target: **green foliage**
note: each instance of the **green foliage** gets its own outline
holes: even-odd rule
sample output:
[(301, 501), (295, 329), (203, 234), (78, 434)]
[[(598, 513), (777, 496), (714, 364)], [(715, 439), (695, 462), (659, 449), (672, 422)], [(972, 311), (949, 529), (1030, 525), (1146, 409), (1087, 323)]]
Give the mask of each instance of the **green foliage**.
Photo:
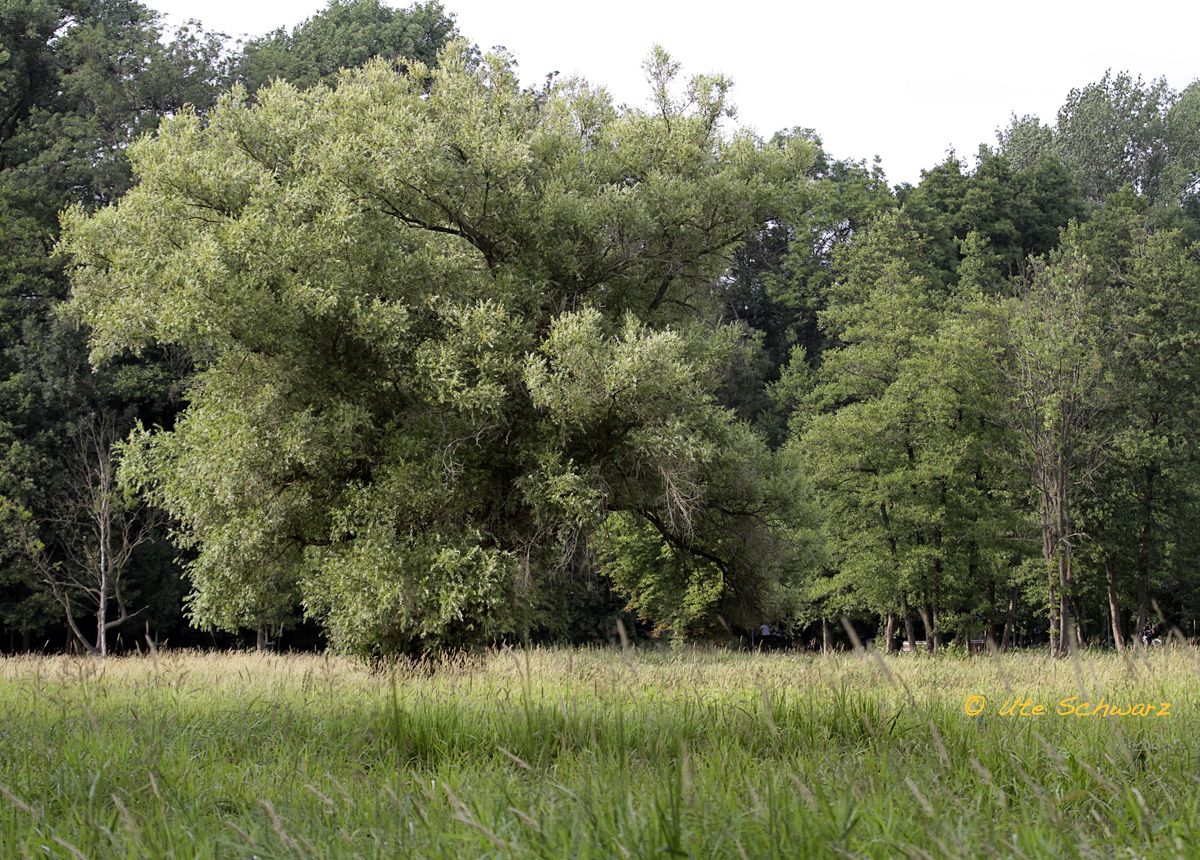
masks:
[(302, 583), (308, 611), (322, 618), (332, 641), (350, 653), (410, 653), (458, 647), (479, 641), (482, 637), (512, 629), (512, 590), (514, 586), (509, 553), (482, 545), (484, 537), (478, 533), (455, 536), (436, 533), (414, 537), (398, 536), (390, 522), (375, 530), (359, 528), (334, 547), (310, 550), (307, 574)]
[(1112, 343), (1110, 359), (1120, 399), (1103, 437), (1108, 453), (1083, 516), (1092, 539), (1087, 547), (1097, 568), (1112, 570), (1115, 597), (1136, 606), (1139, 620), (1151, 616), (1150, 593), (1157, 593), (1165, 604), (1183, 608), (1197, 551), (1190, 524), (1195, 519), (1200, 441), (1196, 420), (1200, 393), (1197, 389), (1200, 327), (1200, 268), (1194, 249), (1177, 230), (1149, 230), (1144, 203), (1129, 195), (1116, 197), (1094, 220), (1080, 229), (1078, 241), (1104, 275), (1102, 285), (1121, 335)]
[(1071, 218), (1082, 215), (1082, 203), (1074, 178), (1060, 159), (1045, 152), (1019, 166), (1020, 160), (992, 152), (982, 148), (977, 167), (966, 174), (963, 163), (953, 156), (924, 174), (920, 185), (903, 196), (905, 210), (932, 242), (932, 258), (946, 280), (953, 279), (963, 256), (961, 244), (972, 231), (987, 242), (1000, 277), (1011, 278), (1022, 271), (1028, 256), (1045, 254), (1057, 244), (1058, 234)]
[(1094, 204), (1103, 202), (1123, 188), (1130, 188), (1153, 206), (1157, 222), (1184, 222), (1195, 236), (1200, 167), (1200, 87), (1195, 81), (1181, 92), (1174, 91), (1163, 78), (1147, 81), (1124, 72), (1114, 74), (1110, 69), (1099, 81), (1071, 90), (1051, 130), (1032, 117), (1016, 118), (999, 137), (1001, 151), (1025, 167), (1050, 156), (1062, 159), (1071, 170), (1085, 197)]
[(744, 322), (762, 334), (762, 351), (757, 360), (744, 363), (738, 387), (724, 393), (724, 400), (762, 429), (774, 447), (785, 439), (787, 418), (774, 405), (765, 387), (775, 383), (793, 350), (800, 348), (816, 359), (826, 344), (817, 319), (824, 308), (838, 250), (850, 242), (858, 232), (897, 204), (878, 164), (834, 159), (822, 150), (819, 138), (809, 129), (794, 129), (776, 136), (776, 141), (810, 141), (818, 148), (815, 160), (807, 172), (811, 198), (806, 210), (770, 221), (735, 252), (723, 289), (727, 317)]
[(447, 14), (439, 2), (419, 3), (405, 9), (395, 9), (377, 0), (331, 0), (328, 6), (290, 31), (281, 28), (245, 43), (233, 66), (233, 78), (253, 93), (276, 80), (286, 80), (300, 87), (310, 87), (321, 83), (333, 85), (342, 69), (360, 67), (376, 57), (391, 61), (415, 60), (431, 66), (444, 44), (456, 36), (452, 14)]
[[(362, 652), (454, 643), (503, 625), (503, 577), (520, 583), (524, 566), (554, 564), (611, 510), (635, 511), (670, 541), (739, 571), (776, 500), (732, 470), (768, 456), (763, 445), (712, 398), (731, 355), (743, 348), (744, 330), (700, 324), (693, 314), (716, 308), (715, 282), (728, 252), (772, 214), (799, 206), (811, 150), (803, 141), (767, 146), (746, 135), (722, 138), (711, 105), (687, 114), (665, 105), (659, 115), (615, 111), (602, 93), (570, 81), (539, 97), (521, 89), (506, 58), (490, 55), (478, 64), (457, 44), (433, 68), (376, 63), (342, 76), (336, 87), (301, 91), (281, 82), (261, 91), (252, 107), (236, 89), (204, 120), (186, 111), (130, 150), (140, 180), (118, 207), (66, 216), (63, 249), (74, 260), (71, 311), (92, 327), (93, 359), (101, 361), (151, 343), (182, 345), (201, 361), (186, 410), (173, 429), (149, 435), (135, 480), (179, 519), (184, 540), (194, 548), (192, 617), (201, 624), (233, 629), (298, 588), (308, 612), (323, 619), (338, 646)], [(719, 86), (693, 83), (719, 100)]]
[(843, 279), (832, 286), (821, 324), (831, 342), (816, 369), (800, 354), (794, 357), (778, 392), (793, 408), (793, 449), (809, 468), (830, 556), (828, 573), (811, 581), (808, 594), (815, 614), (826, 618), (847, 612), (909, 612), (909, 607), (922, 607), (929, 640), (954, 627), (951, 606), (965, 607), (964, 623), (993, 623), (996, 586), (1005, 582), (1019, 516), (1011, 503), (1012, 474), (1001, 453), (1012, 443), (997, 427), (999, 371), (997, 314), (978, 276), (993, 272), (994, 257), (977, 233), (968, 235), (959, 283), (952, 291), (941, 286), (930, 245), (904, 213), (887, 215), (849, 246), (838, 267)]
[(605, 569), (617, 589), (631, 596), (628, 608), (642, 618), (658, 623), (657, 632), (670, 631), (680, 635), (712, 621), (724, 590), (724, 574), (717, 565), (704, 559), (693, 559), (664, 541), (657, 529), (648, 521), (639, 521), (625, 511), (609, 515), (597, 537), (598, 550), (606, 560)]
[(1165, 117), (1175, 97), (1164, 78), (1145, 82), (1126, 73), (1113, 74), (1109, 70), (1100, 81), (1071, 91), (1059, 112), (1057, 126), (1058, 143), (1082, 177), (1086, 193), (1092, 200), (1102, 200), (1126, 185), (1154, 201), (1159, 195), (1162, 174), (1170, 157), (1165, 134)]
[[(812, 595), (827, 616), (880, 603), (867, 597), (855, 599), (849, 591), (869, 593), (885, 582), (892, 591), (923, 571), (928, 561), (923, 539), (903, 540), (902, 534), (928, 523), (928, 484), (916, 479), (914, 453), (916, 427), (912, 401), (898, 391), (905, 369), (933, 334), (939, 309), (932, 272), (923, 261), (922, 242), (902, 214), (887, 216), (848, 249), (842, 265), (846, 278), (833, 285), (821, 325), (836, 346), (827, 349), (793, 419), (795, 441), (812, 475), (835, 576), (814, 581)], [(808, 376), (803, 365), (794, 370)]]

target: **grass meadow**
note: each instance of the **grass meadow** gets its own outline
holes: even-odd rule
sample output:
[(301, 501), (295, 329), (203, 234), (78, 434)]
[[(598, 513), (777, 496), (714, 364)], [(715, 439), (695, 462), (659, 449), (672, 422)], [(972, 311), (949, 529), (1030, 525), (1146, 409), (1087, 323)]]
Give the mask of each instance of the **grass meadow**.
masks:
[[(1125, 857), (1200, 856), (1200, 652), (1185, 647), (1122, 655), (1099, 653), (1055, 661), (1039, 653), (984, 656), (751, 654), (717, 651), (520, 650), (381, 671), (330, 656), (176, 653), (117, 658), (13, 657), (0, 659), (0, 856), (33, 858), (402, 857)], [(1167, 716), (1060, 716), (1061, 709), (1101, 699), (1119, 706), (1171, 703)], [(999, 714), (1013, 697), (1041, 715)]]

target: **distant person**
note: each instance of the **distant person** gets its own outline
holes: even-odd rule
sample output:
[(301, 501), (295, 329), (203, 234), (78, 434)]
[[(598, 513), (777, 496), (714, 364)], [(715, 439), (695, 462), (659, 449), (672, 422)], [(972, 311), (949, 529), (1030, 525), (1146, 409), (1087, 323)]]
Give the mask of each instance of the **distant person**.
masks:
[(765, 637), (772, 635), (772, 631), (770, 625), (764, 622), (759, 629), (760, 636)]

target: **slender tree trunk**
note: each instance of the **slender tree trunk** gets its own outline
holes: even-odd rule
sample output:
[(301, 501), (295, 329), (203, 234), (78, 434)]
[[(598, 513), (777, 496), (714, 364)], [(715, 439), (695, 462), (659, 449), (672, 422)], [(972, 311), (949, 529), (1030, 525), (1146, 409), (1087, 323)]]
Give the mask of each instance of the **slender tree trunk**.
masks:
[(828, 619), (823, 617), (822, 620), (822, 653), (829, 654), (832, 650), (833, 646), (832, 631)]
[(107, 595), (104, 590), (106, 584), (105, 579), (102, 574), (101, 583), (101, 590), (98, 604), (97, 615), (96, 650), (98, 656), (103, 657), (107, 656), (107, 632), (105, 628), (107, 612)]
[(97, 628), (95, 644), (98, 655), (103, 658), (107, 656), (107, 637), (108, 601), (110, 582), (109, 560), (110, 556), (109, 534), (110, 520), (108, 515), (109, 491), (105, 474), (101, 465), (99, 504), (96, 514), (99, 528), (99, 590), (97, 614)]
[(894, 611), (889, 611), (886, 616), (884, 631), (886, 646), (885, 645), (886, 653), (890, 654), (895, 652), (895, 641), (896, 615)]
[(1055, 539), (1052, 515), (1052, 500), (1049, 488), (1049, 477), (1045, 473), (1044, 467), (1039, 467), (1039, 476), (1042, 483), (1042, 511), (1043, 557), (1046, 565), (1048, 592), (1049, 626), (1050, 652), (1052, 656), (1058, 656), (1058, 637), (1059, 631), (1057, 574), (1054, 567), (1055, 555)]
[[(996, 584), (995, 579), (989, 576), (987, 587), (987, 607), (984, 631), (984, 639), (988, 648), (995, 648), (997, 644), (995, 636), (996, 628), (995, 614), (996, 604)], [(969, 568), (969, 577), (968, 582), (974, 581), (972, 574), (977, 567), (973, 563)]]
[(1116, 565), (1111, 557), (1105, 557), (1105, 564), (1107, 583), (1107, 593), (1111, 630), (1115, 646), (1118, 652), (1123, 652), (1125, 647), (1124, 635), (1122, 630), (1119, 605), (1117, 596)]
[[(898, 554), (896, 538), (891, 532), (889, 515), (885, 504), (879, 503), (879, 510), (881, 521), (888, 535), (888, 542), (893, 567), (898, 573)], [(907, 598), (902, 598), (901, 603), (901, 613), (907, 641), (915, 651), (914, 627)], [(891, 647), (891, 640), (889, 640), (889, 650)]]
[(1058, 590), (1054, 572), (1052, 570), (1049, 589), (1050, 623), (1049, 627), (1051, 656), (1059, 656), (1059, 613)]
[[(930, 617), (932, 625), (932, 651), (937, 652), (940, 648), (942, 644), (942, 635), (939, 622), (939, 596), (936, 584), (930, 606)], [(940, 568), (940, 561), (937, 566)]]
[(1060, 632), (1059, 636), (1060, 654), (1064, 655), (1071, 650), (1074, 636), (1072, 629), (1072, 572), (1073, 559), (1068, 502), (1068, 478), (1064, 450), (1060, 449), (1057, 473), (1057, 495), (1056, 528), (1060, 596)]
[(1016, 586), (1012, 586), (1010, 590), (1004, 630), (1002, 634), (1001, 649), (1010, 648), (1016, 648), (1016, 618), (1017, 612), (1018, 590)]
[(1141, 632), (1149, 624), (1149, 605), (1148, 586), (1146, 578), (1139, 571), (1137, 583), (1137, 626), (1132, 638), (1136, 645), (1141, 643)]
[[(940, 525), (933, 528), (933, 543), (935, 550), (933, 565), (933, 579), (931, 591), (931, 602), (930, 615), (933, 626), (932, 651), (936, 653), (941, 647), (941, 631), (939, 623), (940, 591), (944, 571), (943, 554), (943, 537)], [(939, 490), (939, 506), (945, 511), (947, 496), (945, 477), (938, 480)]]
[(1139, 534), (1135, 574), (1137, 582), (1138, 613), (1137, 628), (1134, 638), (1140, 643), (1140, 633), (1150, 622), (1149, 585), (1151, 544), (1153, 536), (1153, 517), (1157, 464), (1152, 464), (1145, 467), (1143, 489), (1141, 495), (1141, 528)]

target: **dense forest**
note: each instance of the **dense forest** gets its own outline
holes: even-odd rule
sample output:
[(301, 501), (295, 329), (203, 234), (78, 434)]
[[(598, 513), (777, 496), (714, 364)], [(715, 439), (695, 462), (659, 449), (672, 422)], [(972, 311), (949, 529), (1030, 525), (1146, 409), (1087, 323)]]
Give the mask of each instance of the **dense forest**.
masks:
[(1131, 646), (1151, 624), (1195, 636), (1200, 612), (1200, 81), (1183, 89), (1114, 72), (1070, 92), (1052, 123), (1014, 115), (971, 159), (949, 154), (913, 184), (890, 185), (879, 163), (829, 154), (816, 131), (796, 126), (764, 140), (734, 125), (728, 78), (685, 74), (661, 47), (646, 60), (647, 107), (618, 107), (600, 83), (557, 77), (524, 87), (508, 53), (474, 48), (436, 2), (395, 11), (377, 0), (338, 0), (302, 25), (238, 44), (193, 24), (168, 34), (155, 12), (132, 0), (10, 0), (0, 10), (0, 649), (76, 648), (101, 655), (141, 643), (325, 647), (368, 657), (521, 641), (586, 643), (621, 636), (726, 642), (767, 622), (787, 641), (837, 648), (855, 634), (891, 651), (905, 638), (934, 650), (984, 638), (999, 647)]

